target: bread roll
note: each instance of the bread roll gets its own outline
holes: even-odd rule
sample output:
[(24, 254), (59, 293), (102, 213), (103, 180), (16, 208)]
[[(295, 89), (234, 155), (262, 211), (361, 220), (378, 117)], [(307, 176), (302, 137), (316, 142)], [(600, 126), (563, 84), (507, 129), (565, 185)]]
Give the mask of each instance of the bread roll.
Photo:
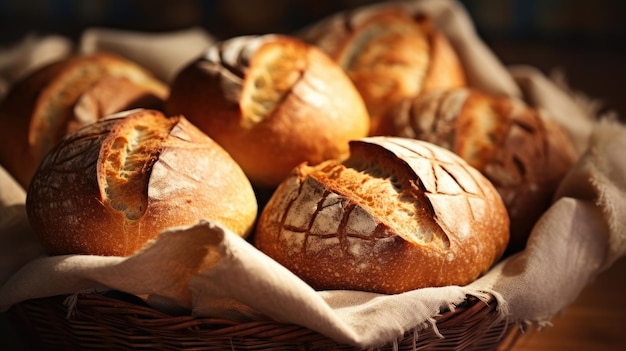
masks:
[(474, 89), (461, 88), (428, 93), (402, 102), (391, 110), (389, 119), (395, 121), (394, 135), (419, 139), (431, 142), (454, 152), (484, 174), (494, 185), (504, 200), (511, 219), (511, 240), (509, 251), (514, 252), (523, 249), (534, 224), (550, 205), (557, 186), (575, 161), (576, 155), (572, 142), (560, 126), (551, 121), (544, 111), (533, 108), (517, 98), (489, 96)]
[(502, 255), (509, 238), (509, 220), (501, 198), (488, 180), (464, 161), (449, 151), (426, 142), (406, 138), (373, 137), (351, 142), (351, 156), (344, 162), (330, 160), (316, 166), (300, 165), (277, 189), (262, 212), (258, 222), (255, 240), (258, 248), (292, 271), (316, 289), (345, 289), (387, 293), (398, 293), (419, 288), (470, 283), (487, 270)]
[(465, 74), (458, 57), (447, 39), (433, 24), (428, 17), (413, 13), (407, 9), (398, 5), (380, 5), (364, 7), (329, 17), (299, 33), (304, 40), (320, 47), (346, 71), (363, 97), (372, 120), (370, 135), (388, 135), (389, 131), (384, 116), (385, 110), (401, 100), (431, 90), (465, 86)]
[(91, 55), (70, 57), (50, 64), (35, 71), (14, 85), (0, 105), (0, 162), (16, 179), (22, 186), (27, 187), (33, 174), (44, 156), (63, 135), (109, 114), (137, 107), (162, 109), (164, 100), (167, 94), (167, 86), (141, 67), (123, 58), (109, 54), (102, 53)]
[(215, 220), (239, 235), (247, 235), (251, 230), (257, 214), (257, 203), (250, 183), (239, 166), (220, 146), (181, 116), (167, 118), (156, 110), (135, 110), (100, 120), (64, 137), (47, 156), (36, 173), (28, 190), (26, 206), (29, 221), (48, 254), (131, 255), (168, 227), (194, 224), (202, 219)]
[(349, 79), (337, 64), (318, 49), (292, 37), (277, 35), (237, 37), (215, 44), (206, 53), (183, 69), (172, 82), (170, 95), (166, 102), (166, 110), (169, 115), (182, 114), (225, 148), (241, 166), (254, 184), (265, 187), (275, 187), (298, 164), (304, 161), (315, 164), (330, 158), (341, 158), (348, 154), (348, 140), (366, 136), (369, 126), (369, 119), (362, 99)]

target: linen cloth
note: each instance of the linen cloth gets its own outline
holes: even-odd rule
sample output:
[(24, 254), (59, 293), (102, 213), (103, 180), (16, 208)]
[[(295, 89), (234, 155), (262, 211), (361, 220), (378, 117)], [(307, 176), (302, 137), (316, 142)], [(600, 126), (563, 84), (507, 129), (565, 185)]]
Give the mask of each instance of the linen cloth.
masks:
[[(485, 275), (469, 285), (419, 289), (396, 295), (386, 295), (354, 291), (316, 291), (243, 239), (214, 223), (203, 221), (194, 226), (168, 229), (142, 251), (130, 257), (66, 256), (46, 257), (28, 225), (25, 210), (25, 191), (0, 167), (0, 311), (27, 299), (63, 294), (116, 289), (142, 297), (156, 308), (170, 312), (244, 320), (270, 318), (307, 327), (340, 342), (362, 347), (370, 347), (393, 342), (409, 331), (417, 331), (430, 325), (436, 326), (434, 317), (444, 310), (462, 303), (469, 294), (486, 301), (490, 294), (497, 299), (500, 316), (514, 322), (548, 325), (551, 318), (572, 303), (585, 286), (626, 252), (626, 160), (622, 150), (626, 150), (626, 128), (614, 118), (597, 116), (590, 105), (531, 66), (504, 67), (477, 35), (471, 20), (463, 7), (453, 0), (416, 0), (402, 3), (413, 11), (422, 11), (432, 17), (439, 28), (449, 37), (467, 72), (470, 86), (494, 94), (522, 97), (530, 104), (547, 112), (570, 133), (580, 153), (580, 159), (561, 184), (553, 205), (536, 224), (526, 249), (499, 262)], [(140, 33), (113, 33), (105, 31), (88, 31), (76, 50), (84, 52), (98, 51), (100, 42), (107, 49), (149, 64), (166, 81), (186, 60), (180, 56), (164, 64), (156, 62), (157, 58), (167, 56), (168, 47), (161, 44), (158, 34), (147, 37)], [(149, 57), (138, 55), (133, 44), (139, 36), (151, 49)], [(177, 33), (178, 47), (184, 48), (185, 34)], [(193, 29), (192, 41), (197, 40), (198, 29)], [(18, 78), (3, 76), (5, 82)], [(171, 37), (164, 37), (164, 42), (171, 43)], [(107, 40), (98, 40), (98, 32)], [(208, 33), (199, 37), (211, 38)]]

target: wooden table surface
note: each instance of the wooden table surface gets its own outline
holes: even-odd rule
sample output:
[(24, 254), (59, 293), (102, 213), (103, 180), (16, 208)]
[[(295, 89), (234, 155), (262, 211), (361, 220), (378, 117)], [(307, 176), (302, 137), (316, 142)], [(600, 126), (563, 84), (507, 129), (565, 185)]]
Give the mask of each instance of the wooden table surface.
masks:
[(626, 350), (626, 299), (624, 295), (626, 288), (626, 258), (623, 257), (609, 269), (600, 274), (597, 278), (582, 291), (575, 303), (569, 306), (559, 315), (552, 319), (553, 326), (542, 330), (531, 329), (519, 337), (513, 346), (505, 349), (509, 351), (537, 351), (541, 350), (560, 351), (613, 351)]

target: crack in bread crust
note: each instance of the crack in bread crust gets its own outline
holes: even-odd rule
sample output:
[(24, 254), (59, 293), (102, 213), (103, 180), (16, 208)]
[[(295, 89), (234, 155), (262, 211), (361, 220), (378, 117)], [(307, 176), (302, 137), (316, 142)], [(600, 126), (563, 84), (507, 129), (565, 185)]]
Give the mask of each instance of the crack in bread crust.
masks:
[[(303, 233), (305, 237), (303, 250), (307, 249), (310, 235), (323, 239), (337, 238), (343, 251), (349, 252), (350, 248), (346, 243), (349, 237), (372, 241), (394, 235), (399, 235), (409, 242), (423, 245), (436, 241), (442, 245), (440, 250), (445, 250), (451, 243), (445, 232), (436, 222), (435, 214), (420, 177), (406, 169), (404, 165), (390, 164), (383, 154), (371, 153), (369, 161), (363, 161), (365, 156), (353, 150), (352, 157), (342, 164), (334, 161), (329, 161), (314, 167), (303, 167), (300, 187), (297, 195), (290, 204), (282, 219), (282, 228), (293, 233)], [(314, 203), (309, 203), (311, 199), (319, 199)], [(383, 221), (378, 219), (387, 218)]]
[(241, 124), (250, 128), (268, 117), (287, 97), (295, 86), (301, 79), (307, 68), (307, 48), (301, 43), (283, 39), (283, 37), (272, 35), (262, 36), (243, 36), (231, 39), (209, 49), (205, 55), (205, 68), (209, 71), (218, 72), (222, 91), (227, 100), (235, 104), (239, 104), (242, 115)]
[(452, 152), (429, 143), (405, 138), (383, 137), (369, 137), (350, 142), (350, 156), (346, 161), (331, 160), (312, 166), (301, 164), (276, 190), (259, 218), (256, 236), (257, 247), (306, 281), (317, 289), (348, 289), (387, 293), (397, 293), (422, 287), (467, 284), (492, 265), (504, 250), (508, 241), (509, 220), (504, 205), (493, 186), (477, 171)]
[(293, 88), (302, 78), (307, 68), (306, 55), (306, 49), (302, 46), (286, 40), (265, 44), (254, 58), (253, 68), (248, 71), (243, 94), (241, 100), (242, 122), (243, 126), (252, 126), (268, 117), (287, 97), (292, 92)]
[[(128, 220), (137, 220), (142, 216), (147, 207), (147, 197), (148, 180), (150, 176), (151, 167), (158, 159), (163, 142), (168, 136), (170, 131), (177, 122), (177, 118), (165, 119), (157, 119), (148, 114), (143, 114), (141, 119), (131, 116), (112, 131), (104, 143), (109, 146), (103, 148), (105, 184), (104, 189), (106, 197), (114, 209), (124, 213)], [(133, 120), (138, 123), (131, 124), (129, 120)]]
[(350, 45), (337, 61), (344, 68), (363, 96), (371, 115), (376, 116), (381, 113), (381, 107), (396, 102), (403, 96), (411, 96), (417, 94), (422, 89), (429, 65), (428, 42), (425, 32), (411, 17), (403, 13), (396, 14), (397, 18), (393, 14), (388, 17), (383, 15), (372, 19), (362, 30), (357, 32)]

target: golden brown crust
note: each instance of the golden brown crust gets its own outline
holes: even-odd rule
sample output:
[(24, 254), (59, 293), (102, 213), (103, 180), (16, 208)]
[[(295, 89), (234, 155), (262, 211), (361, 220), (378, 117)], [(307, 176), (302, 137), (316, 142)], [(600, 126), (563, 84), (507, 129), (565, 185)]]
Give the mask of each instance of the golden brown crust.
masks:
[(505, 202), (511, 218), (511, 241), (509, 251), (514, 252), (523, 249), (534, 224), (550, 205), (558, 184), (576, 160), (576, 155), (572, 143), (562, 129), (539, 111), (514, 98), (490, 96), (473, 89), (453, 89), (424, 94), (418, 97), (406, 100), (390, 110), (390, 117), (395, 120), (395, 135), (429, 141), (453, 151), (486, 176), (495, 186)]
[(330, 158), (342, 158), (348, 153), (348, 140), (365, 136), (369, 127), (369, 119), (362, 99), (349, 79), (341, 69), (321, 51), (292, 37), (273, 35), (255, 37), (237, 37), (215, 45), (205, 55), (183, 69), (172, 83), (170, 96), (165, 104), (169, 114), (182, 114), (224, 147), (242, 167), (253, 183), (262, 186), (273, 187), (283, 180), (296, 165), (304, 161), (314, 164)]
[[(44, 156), (60, 138), (68, 132), (109, 113), (136, 107), (157, 107), (167, 96), (167, 86), (141, 67), (120, 57), (104, 53), (91, 55), (70, 57), (41, 68), (14, 85), (0, 106), (0, 116), (2, 143), (0, 150), (0, 161), (22, 186), (27, 187), (34, 172)], [(93, 89), (91, 88), (104, 77), (126, 80), (128, 84), (113, 86), (115, 99), (110, 99), (110, 96), (98, 96), (106, 91), (103, 87)], [(86, 114), (84, 107), (74, 108), (84, 93), (91, 95), (92, 103), (97, 100), (98, 110), (93, 110)], [(149, 103), (149, 106), (138, 106), (138, 103)], [(74, 115), (77, 110), (81, 115)]]
[(429, 143), (407, 138), (373, 137), (351, 142), (351, 157), (343, 163), (331, 160), (313, 167), (302, 164), (277, 189), (260, 216), (255, 239), (258, 248), (298, 275), (316, 289), (345, 289), (389, 293), (398, 293), (423, 287), (468, 284), (490, 268), (503, 253), (509, 238), (509, 220), (503, 203), (493, 186), (477, 171), (451, 152)]
[(431, 22), (428, 17), (412, 13), (402, 6), (390, 6), (366, 7), (321, 21), (300, 34), (306, 41), (318, 46), (336, 60), (351, 78), (364, 99), (372, 120), (370, 135), (389, 135), (391, 127), (385, 119), (385, 111), (403, 99), (436, 89), (460, 87), (466, 84), (464, 71), (457, 55), (445, 36)]
[(100, 79), (84, 90), (73, 106), (73, 112), (67, 122), (65, 131), (63, 135), (74, 131), (87, 124), (92, 123), (101, 118), (119, 112), (139, 108), (163, 110), (163, 106), (165, 97), (161, 92), (138, 85), (126, 77), (105, 76)]
[(443, 89), (449, 89), (462, 87), (467, 85), (464, 68), (457, 54), (445, 35), (434, 27), (431, 22), (427, 22), (428, 28), (428, 36), (430, 44), (431, 59), (426, 78), (421, 92), (428, 92)]
[(29, 189), (26, 203), (29, 221), (49, 254), (82, 254), (127, 256), (135, 252), (168, 227), (194, 224), (202, 219), (217, 221), (239, 235), (248, 235), (256, 218), (257, 204), (251, 185), (241, 169), (223, 149), (183, 117), (166, 118), (159, 112), (151, 110), (134, 110), (123, 116), (102, 119), (63, 138), (44, 160)]

